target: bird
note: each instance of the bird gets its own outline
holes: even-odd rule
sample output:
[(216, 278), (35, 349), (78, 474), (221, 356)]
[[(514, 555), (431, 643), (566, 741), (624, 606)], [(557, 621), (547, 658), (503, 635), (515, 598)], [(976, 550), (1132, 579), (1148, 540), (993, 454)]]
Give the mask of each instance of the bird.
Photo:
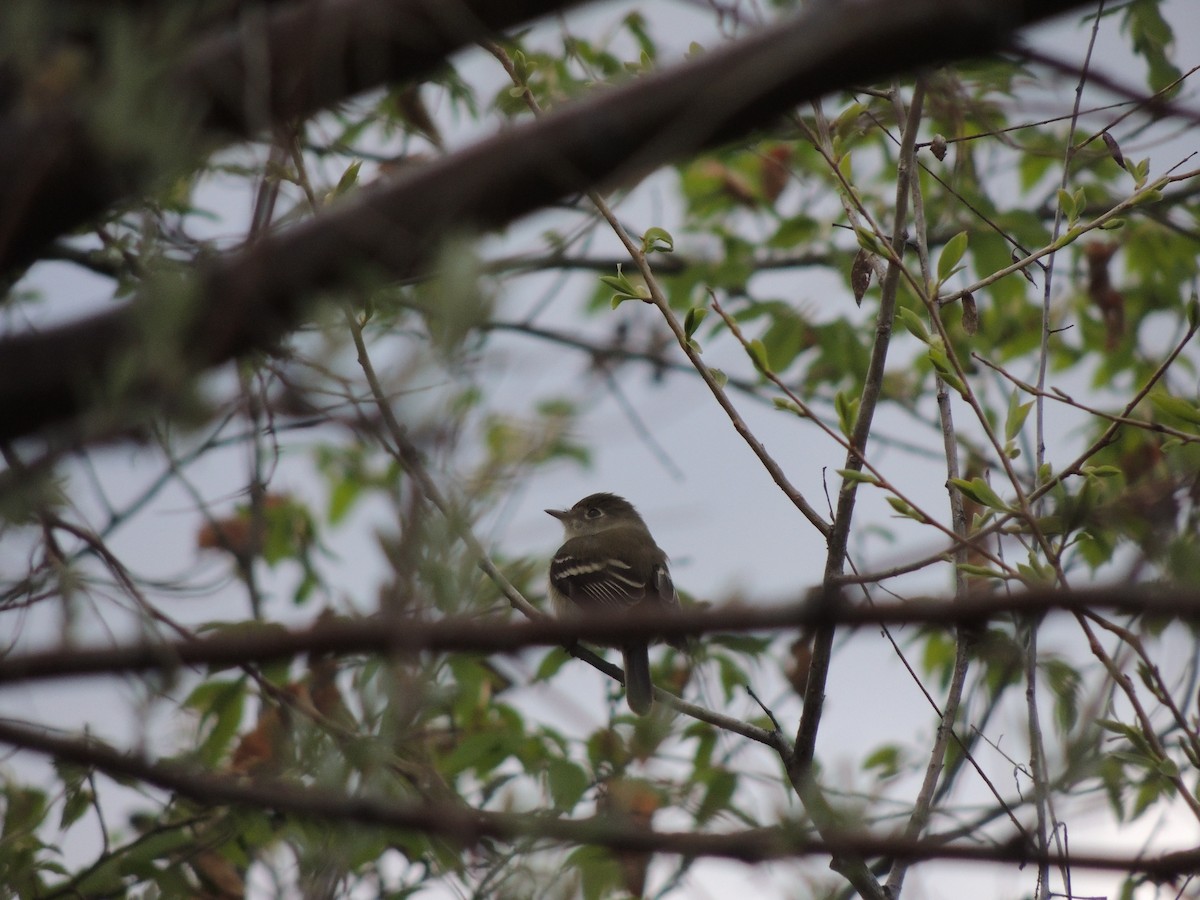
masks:
[[(555, 553), (549, 566), (549, 594), (558, 615), (621, 615), (633, 610), (675, 612), (681, 607), (670, 573), (668, 557), (655, 541), (641, 516), (629, 501), (612, 493), (602, 492), (584, 497), (567, 510), (545, 509), (547, 513), (560, 521), (564, 530), (564, 542)], [(648, 715), (653, 703), (653, 686), (650, 675), (648, 649), (651, 637), (628, 640), (619, 645), (624, 659), (626, 698), (629, 708), (638, 715)], [(670, 643), (686, 650), (686, 639), (674, 638)]]

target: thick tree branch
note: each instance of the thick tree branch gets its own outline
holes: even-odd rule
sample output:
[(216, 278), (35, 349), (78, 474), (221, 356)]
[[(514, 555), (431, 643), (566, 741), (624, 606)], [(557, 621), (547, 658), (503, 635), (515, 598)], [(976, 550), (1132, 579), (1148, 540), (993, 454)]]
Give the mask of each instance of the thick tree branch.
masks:
[[(483, 811), (458, 805), (390, 802), (282, 781), (253, 781), (202, 772), (177, 764), (156, 763), (139, 756), (122, 753), (98, 742), (59, 737), (39, 730), (0, 720), (0, 742), (176, 793), (204, 806), (237, 805), (322, 821), (422, 831), (469, 847), (487, 836), (503, 840), (536, 837), (574, 844), (589, 844), (621, 850), (730, 858), (750, 862), (806, 856), (882, 856), (914, 862), (937, 859), (1024, 864), (1042, 860), (1022, 843), (949, 845), (935, 840), (910, 840), (847, 830), (832, 838), (811, 838), (805, 829), (790, 825), (724, 833), (657, 832), (604, 818), (576, 819)], [(1046, 861), (1078, 868), (1144, 873), (1160, 880), (1193, 871), (1200, 863), (1200, 850), (1150, 857), (1073, 851), (1068, 858), (1048, 857)]]
[[(193, 164), (197, 151), (212, 150), (231, 139), (246, 139), (275, 125), (308, 115), (383, 83), (407, 80), (430, 72), (454, 52), (496, 32), (569, 6), (580, 0), (307, 0), (299, 3), (278, 3), (268, 12), (199, 40), (179, 66), (155, 88), (176, 124), (186, 121), (191, 128), (159, 138), (174, 141), (179, 164)], [(10, 272), (33, 262), (52, 239), (80, 227), (123, 198), (147, 189), (149, 176), (167, 176), (131, 153), (98, 136), (108, 122), (91, 122), (65, 102), (61, 106), (10, 114), (0, 120), (0, 263), (0, 272)]]
[(433, 622), (402, 621), (390, 627), (382, 618), (324, 621), (309, 629), (289, 630), (276, 626), (220, 633), (200, 639), (89, 649), (76, 647), (9, 656), (0, 660), (0, 686), (47, 679), (167, 670), (187, 666), (226, 666), (247, 663), (265, 663), (304, 654), (452, 652), (505, 653), (532, 646), (569, 645), (577, 639), (611, 645), (649, 633), (664, 637), (695, 636), (710, 632), (770, 631), (833, 625), (859, 627), (887, 624), (922, 624), (940, 627), (975, 627), (1002, 615), (1039, 615), (1057, 611), (1079, 615), (1102, 608), (1126, 615), (1150, 615), (1200, 623), (1200, 591), (1160, 586), (1116, 585), (1070, 592), (1044, 590), (1015, 595), (998, 594), (959, 600), (909, 599), (901, 603), (859, 605), (814, 598), (791, 604), (684, 611), (667, 615), (630, 615), (619, 618), (506, 623), (456, 619)]
[[(902, 5), (876, 0), (849, 8), (831, 3), (670, 69), (569, 105), (537, 122), (515, 128), (332, 209), (312, 221), (260, 242), (248, 251), (208, 268), (190, 291), (190, 302), (171, 315), (159, 311), (163, 299), (150, 288), (138, 303), (61, 328), (0, 341), (0, 439), (10, 439), (81, 416), (94, 407), (109, 409), (136, 401), (160, 404), (194, 373), (254, 349), (269, 347), (302, 320), (313, 295), (370, 271), (406, 278), (419, 272), (447, 232), (495, 229), (564, 196), (597, 185), (637, 177), (667, 162), (738, 137), (771, 121), (797, 102), (916, 65), (990, 52), (1002, 46), (1015, 29), (1085, 3), (1073, 0), (1017, 5), (1007, 2), (913, 0)], [(148, 345), (177, 364), (178, 371), (164, 372), (146, 359)]]

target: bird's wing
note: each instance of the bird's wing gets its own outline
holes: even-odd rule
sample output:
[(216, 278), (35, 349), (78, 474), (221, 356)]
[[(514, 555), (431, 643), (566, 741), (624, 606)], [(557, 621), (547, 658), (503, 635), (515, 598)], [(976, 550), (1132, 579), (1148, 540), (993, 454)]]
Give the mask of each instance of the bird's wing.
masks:
[(665, 561), (655, 564), (653, 571), (653, 582), (657, 599), (667, 607), (680, 608), (679, 599)]
[(646, 595), (648, 586), (645, 579), (631, 571), (631, 566), (620, 560), (573, 552), (573, 541), (568, 541), (551, 561), (550, 576), (559, 591), (582, 608), (627, 607), (640, 602)]

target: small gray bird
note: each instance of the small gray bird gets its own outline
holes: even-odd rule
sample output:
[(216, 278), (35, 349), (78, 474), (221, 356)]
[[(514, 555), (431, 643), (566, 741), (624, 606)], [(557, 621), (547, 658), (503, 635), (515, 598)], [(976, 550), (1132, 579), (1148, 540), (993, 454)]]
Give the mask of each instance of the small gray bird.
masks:
[[(583, 613), (587, 615), (622, 614), (635, 607), (675, 611), (681, 607), (668, 568), (668, 557), (657, 545), (640, 515), (628, 501), (611, 493), (596, 493), (584, 498), (568, 510), (544, 510), (563, 524), (565, 541), (551, 560), (549, 575), (549, 594), (559, 615)], [(621, 645), (624, 661), (627, 703), (634, 713), (645, 716), (652, 706), (653, 694), (648, 655), (649, 639), (638, 639)], [(671, 644), (686, 649), (685, 639), (672, 639)]]

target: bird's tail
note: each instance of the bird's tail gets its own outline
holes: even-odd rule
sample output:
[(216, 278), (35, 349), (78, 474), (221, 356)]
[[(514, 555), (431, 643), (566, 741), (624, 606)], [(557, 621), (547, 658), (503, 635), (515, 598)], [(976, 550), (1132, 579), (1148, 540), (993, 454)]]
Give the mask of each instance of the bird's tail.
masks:
[(648, 650), (648, 644), (643, 643), (629, 644), (622, 647), (625, 672), (626, 698), (629, 707), (636, 715), (646, 715), (650, 711), (653, 700), (653, 687), (650, 674)]

